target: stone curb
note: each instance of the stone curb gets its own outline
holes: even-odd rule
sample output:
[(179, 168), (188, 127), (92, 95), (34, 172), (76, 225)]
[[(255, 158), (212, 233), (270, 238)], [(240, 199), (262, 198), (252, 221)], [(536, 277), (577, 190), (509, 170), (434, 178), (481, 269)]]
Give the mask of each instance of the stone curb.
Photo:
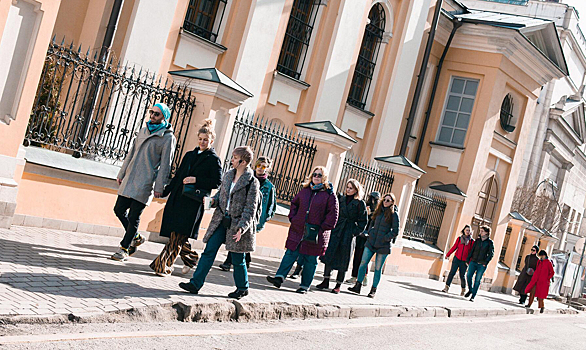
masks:
[[(0, 316), (0, 324), (40, 324), (89, 323), (159, 322), (176, 320), (186, 322), (212, 322), (302, 319), (348, 318), (383, 317), (484, 317), (505, 316), (527, 314), (538, 314), (535, 309), (528, 310), (520, 308), (488, 308), (484, 309), (462, 308), (401, 306), (383, 305), (339, 305), (272, 303), (248, 303), (244, 301), (233, 300), (224, 302), (186, 304), (179, 302), (166, 305), (137, 308), (108, 312), (78, 313), (72, 313), (68, 315), (38, 315)], [(545, 314), (578, 314), (579, 311), (572, 309), (563, 309), (549, 310), (545, 309)]]

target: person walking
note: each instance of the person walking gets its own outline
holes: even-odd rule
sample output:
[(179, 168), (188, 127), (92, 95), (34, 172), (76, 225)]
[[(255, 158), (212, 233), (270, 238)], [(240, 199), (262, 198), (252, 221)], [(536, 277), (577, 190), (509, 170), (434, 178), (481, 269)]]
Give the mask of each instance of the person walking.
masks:
[(445, 288), (441, 291), (447, 293), (454, 277), (457, 271), (459, 270), (459, 274), (461, 285), (461, 296), (464, 296), (466, 292), (466, 281), (467, 259), (471, 249), (473, 248), (474, 240), (471, 236), (472, 232), (469, 225), (465, 225), (461, 232), (461, 236), (457, 238), (454, 244), (445, 257), (449, 258), (451, 254), (455, 252), (450, 271), (447, 278)]
[[(358, 271), (359, 269), (365, 244), (367, 240), (367, 236), (365, 232), (362, 232), (356, 236), (355, 243), (353, 258), (352, 262), (353, 266), (351, 274), (351, 278), (344, 282), (350, 284), (355, 284), (357, 280)], [(367, 197), (366, 201), (366, 205), (368, 216), (367, 228), (369, 227), (375, 210), (380, 201), (381, 193), (376, 191), (370, 193)], [(366, 275), (363, 281), (363, 286), (367, 286), (367, 280)]]
[(213, 264), (219, 248), (225, 243), (227, 250), (232, 253), (232, 264), (234, 268), (233, 274), (236, 290), (228, 294), (228, 297), (238, 299), (248, 295), (249, 284), (247, 269), (245, 262), (245, 253), (254, 251), (256, 243), (255, 236), (261, 202), (261, 195), (259, 189), (259, 183), (249, 165), (254, 154), (249, 146), (242, 146), (234, 149), (232, 154), (231, 163), (233, 168), (224, 175), (220, 189), (213, 198), (211, 204), (215, 209), (203, 241), (206, 245), (192, 277), (189, 282), (180, 282), (179, 287), (193, 294), (197, 294), (204, 284), (206, 278)]
[[(261, 216), (256, 228), (257, 233), (263, 229), (266, 223), (273, 217), (276, 212), (277, 204), (276, 199), (276, 195), (274, 186), (268, 178), (269, 172), (272, 166), (272, 160), (264, 156), (260, 156), (255, 163), (255, 170), (254, 174), (260, 184), (260, 191), (262, 195), (262, 209)], [(226, 258), (226, 260), (218, 266), (224, 271), (230, 271), (231, 265), (231, 254), (229, 251)], [(251, 254), (246, 252), (246, 264), (248, 269), (251, 262)]]
[(548, 258), (548, 256), (545, 250), (541, 250), (538, 254), (539, 262), (538, 260), (537, 266), (531, 280), (525, 289), (525, 294), (530, 293), (527, 308), (531, 308), (535, 297), (538, 299), (538, 306), (540, 309), (540, 313), (543, 313), (545, 309), (544, 304), (544, 299), (548, 297), (551, 280), (555, 273), (552, 262)]
[(316, 166), (311, 174), (302, 185), (300, 192), (295, 196), (291, 202), (290, 212), (288, 216), (291, 224), (286, 242), (286, 250), (275, 276), (266, 276), (267, 280), (279, 289), (296, 260), (299, 258), (298, 264), (302, 264), (301, 283), (296, 292), (305, 295), (310, 288), (318, 263), (317, 258), (325, 254), (330, 236), (330, 231), (337, 225), (339, 205), (332, 185), (328, 180), (326, 169), (322, 166)]
[(325, 264), (324, 277), (324, 281), (316, 286), (317, 289), (329, 289), (329, 283), (332, 270), (338, 270), (335, 286), (331, 293), (338, 294), (349, 266), (353, 239), (366, 228), (367, 218), (366, 204), (362, 199), (364, 191), (361, 184), (356, 179), (349, 179), (346, 185), (345, 195), (341, 194), (338, 196), (339, 209), (338, 221), (335, 227), (331, 232), (330, 238), (326, 252), (320, 259)]
[(370, 225), (368, 231), (368, 235), (363, 254), (359, 270), (356, 284), (348, 289), (349, 291), (360, 294), (363, 281), (366, 275), (368, 264), (374, 255), (376, 255), (375, 262), (375, 271), (371, 289), (367, 297), (374, 298), (381, 278), (382, 268), (387, 257), (391, 251), (391, 241), (398, 236), (399, 230), (399, 222), (398, 209), (395, 203), (396, 199), (393, 193), (383, 195), (383, 201), (379, 203), (373, 215), (373, 220)]
[(473, 302), (480, 286), (483, 275), (489, 263), (494, 255), (494, 244), (490, 237), (490, 227), (485, 225), (480, 227), (480, 237), (475, 241), (467, 259), (468, 265), (467, 280), (469, 291), (465, 294), (465, 298), (470, 297), (470, 301)]
[[(176, 174), (163, 192), (163, 197), (169, 196), (164, 209), (160, 235), (169, 239), (160, 254), (150, 263), (150, 268), (157, 274), (163, 276), (171, 274), (173, 270), (173, 265), (178, 255), (182, 249), (191, 251), (188, 238), (197, 239), (204, 212), (204, 198), (210, 195), (212, 190), (216, 189), (221, 183), (222, 170), (220, 158), (216, 154), (212, 147), (215, 137), (213, 121), (208, 118), (198, 130), (198, 147), (186, 153), (181, 162)], [(181, 256), (186, 267), (193, 268), (198, 258), (194, 251), (191, 255), (186, 253)], [(184, 269), (185, 274), (189, 269)]]
[(145, 242), (145, 238), (137, 234), (141, 214), (146, 206), (150, 204), (152, 197), (161, 198), (170, 173), (176, 142), (172, 127), (169, 122), (171, 112), (165, 103), (156, 103), (149, 111), (149, 119), (145, 127), (140, 129), (136, 138), (123, 163), (117, 177), (117, 182), (119, 186), (118, 195), (114, 208), (114, 212), (122, 224), (125, 234), (120, 244), (120, 248), (111, 256), (111, 260), (126, 261), (129, 255), (133, 254), (138, 246)]
[(520, 296), (519, 300), (519, 304), (524, 305), (527, 298), (527, 293), (525, 293), (525, 289), (531, 280), (537, 266), (539, 259), (537, 255), (539, 247), (535, 245), (531, 249), (530, 254), (525, 257), (524, 261), (524, 265), (514, 286), (513, 289), (518, 292)]

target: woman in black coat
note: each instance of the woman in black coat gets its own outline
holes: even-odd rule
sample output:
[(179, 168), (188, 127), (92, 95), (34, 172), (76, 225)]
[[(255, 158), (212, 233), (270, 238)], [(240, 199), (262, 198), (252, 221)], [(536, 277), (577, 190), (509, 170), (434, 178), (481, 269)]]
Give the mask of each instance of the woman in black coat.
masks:
[(332, 292), (338, 295), (350, 262), (353, 238), (355, 237), (365, 229), (367, 222), (367, 218), (366, 203), (362, 200), (363, 190), (361, 185), (357, 180), (349, 179), (346, 185), (346, 195), (340, 194), (338, 199), (339, 203), (339, 214), (337, 223), (335, 227), (331, 232), (329, 243), (325, 255), (319, 259), (325, 263), (324, 278), (323, 282), (315, 287), (319, 289), (328, 289), (332, 269), (338, 271), (336, 285)]
[(531, 248), (531, 253), (525, 257), (524, 266), (520, 273), (518, 278), (513, 288), (513, 290), (517, 291), (520, 295), (519, 304), (524, 304), (527, 298), (527, 294), (525, 292), (526, 287), (530, 282), (535, 271), (539, 260), (537, 253), (539, 251), (539, 247), (535, 245)]
[(169, 240), (158, 257), (149, 266), (159, 275), (169, 275), (174, 271), (172, 267), (177, 256), (181, 252), (181, 258), (185, 264), (184, 273), (194, 266), (197, 260), (197, 254), (192, 251), (187, 239), (191, 238), (197, 239), (199, 228), (204, 213), (203, 196), (209, 196), (212, 190), (218, 188), (221, 183), (222, 172), (220, 159), (211, 147), (215, 138), (215, 134), (212, 120), (206, 120), (198, 132), (199, 146), (192, 151), (186, 153), (175, 176), (165, 188), (163, 197), (170, 194), (164, 209), (160, 235), (164, 237), (169, 237)]

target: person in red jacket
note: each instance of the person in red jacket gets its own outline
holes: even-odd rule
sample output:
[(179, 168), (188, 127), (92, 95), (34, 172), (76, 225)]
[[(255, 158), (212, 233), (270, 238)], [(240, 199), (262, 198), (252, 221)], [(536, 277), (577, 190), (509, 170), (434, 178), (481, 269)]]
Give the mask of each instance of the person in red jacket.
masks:
[(462, 288), (461, 292), (461, 296), (464, 296), (466, 287), (466, 278), (465, 278), (467, 267), (468, 266), (466, 261), (470, 251), (474, 243), (474, 240), (471, 235), (472, 233), (471, 229), (469, 225), (465, 225), (461, 232), (462, 234), (457, 239), (452, 247), (445, 256), (449, 258), (451, 254), (455, 252), (455, 254), (447, 280), (443, 292), (447, 293), (454, 277), (458, 269)]
[(538, 253), (539, 260), (535, 271), (530, 282), (525, 289), (525, 293), (529, 295), (529, 304), (525, 307), (530, 308), (536, 296), (538, 300), (538, 305), (540, 309), (540, 313), (544, 313), (544, 299), (547, 298), (551, 279), (554, 275), (553, 263), (548, 258), (548, 256), (544, 249)]

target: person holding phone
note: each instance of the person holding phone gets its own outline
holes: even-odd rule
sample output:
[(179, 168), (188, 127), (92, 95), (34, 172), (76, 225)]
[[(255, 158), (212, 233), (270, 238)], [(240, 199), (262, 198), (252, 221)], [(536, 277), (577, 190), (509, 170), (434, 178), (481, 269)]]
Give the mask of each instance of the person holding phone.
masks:
[(519, 300), (519, 304), (524, 305), (527, 298), (527, 293), (525, 293), (525, 289), (530, 282), (537, 266), (539, 259), (537, 255), (539, 248), (536, 244), (531, 249), (530, 254), (525, 257), (524, 261), (524, 265), (514, 286), (513, 289), (518, 292), (520, 296)]
[(317, 166), (307, 178), (300, 191), (291, 202), (290, 212), (288, 216), (291, 224), (286, 242), (286, 250), (275, 276), (267, 276), (267, 280), (276, 287), (280, 288), (293, 265), (299, 259), (298, 263), (303, 266), (300, 285), (296, 292), (305, 295), (310, 288), (318, 263), (317, 257), (324, 255), (328, 245), (331, 230), (335, 227), (338, 219), (338, 201), (334, 193), (333, 186), (328, 180), (325, 167)]

